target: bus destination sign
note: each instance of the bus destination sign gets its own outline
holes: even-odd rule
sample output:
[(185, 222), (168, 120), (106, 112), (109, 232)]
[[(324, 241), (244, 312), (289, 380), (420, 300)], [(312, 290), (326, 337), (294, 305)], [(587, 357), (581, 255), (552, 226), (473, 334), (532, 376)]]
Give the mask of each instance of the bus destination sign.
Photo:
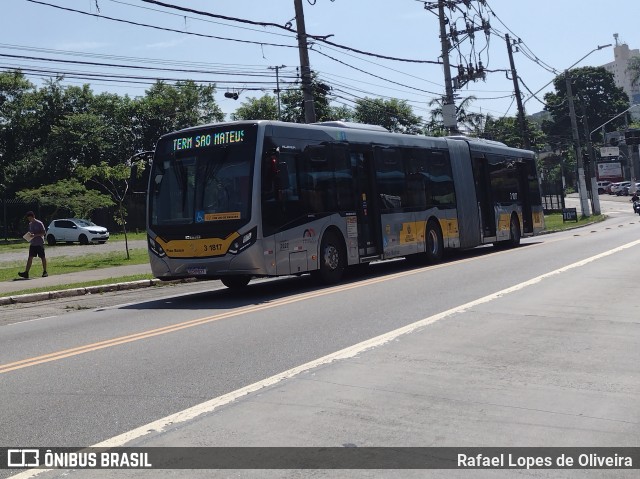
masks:
[(232, 144), (235, 143), (242, 143), (244, 139), (244, 130), (234, 130), (211, 134), (206, 134), (187, 137), (175, 138), (173, 141), (173, 151), (185, 150), (195, 148), (201, 148), (211, 146)]

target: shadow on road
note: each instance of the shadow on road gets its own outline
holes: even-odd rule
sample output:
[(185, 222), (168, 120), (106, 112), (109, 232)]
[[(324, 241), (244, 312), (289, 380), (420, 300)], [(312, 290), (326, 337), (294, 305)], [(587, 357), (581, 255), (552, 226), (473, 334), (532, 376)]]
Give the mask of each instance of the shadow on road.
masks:
[[(228, 289), (218, 281), (210, 281), (212, 291), (183, 294), (156, 300), (127, 305), (121, 309), (142, 310), (152, 310), (156, 309), (169, 310), (197, 310), (201, 309), (212, 310), (225, 310), (268, 303), (290, 296), (328, 289), (337, 285), (322, 285), (315, 278), (308, 274), (275, 278), (254, 279), (245, 289)], [(403, 272), (415, 270), (427, 270), (435, 267), (424, 264), (417, 264), (414, 260), (400, 259), (379, 262), (348, 269), (339, 285), (344, 286), (366, 280), (381, 278)], [(504, 250), (489, 245), (463, 251), (447, 251), (441, 265), (507, 251), (515, 251), (540, 243), (530, 242), (512, 250)]]

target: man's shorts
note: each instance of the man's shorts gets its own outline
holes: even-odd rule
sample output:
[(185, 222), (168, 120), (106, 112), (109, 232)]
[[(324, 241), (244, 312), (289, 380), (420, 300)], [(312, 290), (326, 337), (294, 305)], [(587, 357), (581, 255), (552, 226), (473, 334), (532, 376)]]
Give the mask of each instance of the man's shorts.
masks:
[(44, 259), (45, 257), (45, 253), (44, 246), (42, 245), (30, 245), (29, 250), (29, 257), (36, 257), (36, 256)]

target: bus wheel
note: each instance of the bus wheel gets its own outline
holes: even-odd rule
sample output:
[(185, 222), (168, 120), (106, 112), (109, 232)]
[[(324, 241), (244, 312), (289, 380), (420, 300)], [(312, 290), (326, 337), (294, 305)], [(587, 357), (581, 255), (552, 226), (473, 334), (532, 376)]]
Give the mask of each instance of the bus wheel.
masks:
[(510, 237), (507, 243), (509, 247), (515, 247), (519, 246), (521, 238), (520, 224), (516, 215), (512, 215), (510, 222)]
[(320, 266), (318, 272), (318, 276), (323, 283), (336, 283), (340, 281), (343, 275), (346, 264), (346, 254), (340, 238), (334, 232), (327, 232), (323, 237), (320, 250)]
[(233, 276), (226, 276), (221, 278), (222, 283), (227, 287), (231, 289), (240, 289), (245, 287), (249, 284), (251, 277), (246, 275), (235, 275)]
[(520, 243), (521, 235), (519, 222), (517, 217), (515, 214), (511, 216), (510, 222), (509, 235), (509, 239), (501, 241), (494, 243), (495, 247), (500, 249), (507, 248), (512, 248), (517, 247)]
[(444, 249), (444, 244), (441, 230), (437, 222), (432, 220), (427, 223), (426, 230), (426, 258), (428, 262), (434, 264), (439, 262), (442, 260)]

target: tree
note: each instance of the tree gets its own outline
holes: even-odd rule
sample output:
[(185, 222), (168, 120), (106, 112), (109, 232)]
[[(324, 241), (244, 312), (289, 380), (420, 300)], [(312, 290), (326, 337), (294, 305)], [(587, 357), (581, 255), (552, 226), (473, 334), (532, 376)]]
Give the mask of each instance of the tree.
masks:
[(85, 181), (90, 181), (100, 186), (110, 197), (116, 205), (116, 214), (113, 219), (122, 226), (125, 238), (125, 247), (128, 260), (130, 258), (127, 234), (126, 223), (127, 211), (124, 203), (129, 189), (132, 172), (136, 172), (141, 175), (146, 161), (140, 159), (129, 164), (123, 163), (114, 166), (110, 166), (104, 161), (98, 165), (84, 166), (78, 166), (75, 172), (79, 177)]
[(345, 105), (334, 107), (330, 107), (330, 119), (338, 121), (347, 121), (351, 122), (355, 120), (355, 113), (352, 109)]
[[(623, 90), (615, 85), (613, 73), (609, 72), (604, 67), (583, 67), (569, 71), (574, 99), (575, 111), (577, 116), (586, 117), (589, 126), (596, 126), (615, 116), (629, 107), (629, 98)], [(545, 94), (544, 99), (546, 103), (545, 110), (551, 114), (551, 119), (543, 121), (542, 126), (543, 131), (553, 139), (565, 138), (567, 141), (571, 141), (572, 135), (567, 95), (566, 78), (564, 73), (554, 79), (555, 92)], [(625, 118), (621, 117), (609, 125), (613, 127), (620, 127), (625, 123)], [(584, 128), (579, 124), (578, 134), (584, 142)]]
[(634, 86), (640, 84), (640, 56), (632, 56), (628, 62), (627, 71), (630, 75), (631, 84)]
[(114, 204), (110, 197), (95, 190), (89, 190), (76, 179), (64, 179), (53, 184), (31, 189), (23, 190), (17, 193), (17, 198), (27, 203), (36, 203), (42, 206), (51, 206), (55, 208), (53, 214), (55, 217), (60, 209), (67, 210), (72, 216), (82, 218), (90, 218), (91, 213), (96, 209), (113, 206)]
[(405, 100), (392, 99), (388, 100), (380, 99), (365, 98), (357, 100), (354, 115), (356, 121), (367, 124), (378, 125), (384, 127), (390, 131), (395, 132), (411, 134), (417, 134), (421, 133), (421, 127), (422, 119), (418, 116), (414, 114), (412, 109)]
[[(281, 117), (283, 121), (298, 123), (305, 123), (304, 101), (302, 88), (287, 89), (281, 96), (281, 104), (282, 110)], [(325, 84), (319, 81), (317, 74), (312, 75), (311, 85), (314, 101), (314, 106), (317, 122), (327, 121), (336, 119), (333, 115), (333, 110), (330, 105), (329, 93), (331, 88)]]
[(25, 157), (39, 145), (35, 132), (38, 126), (35, 111), (39, 105), (35, 97), (36, 87), (27, 80), (20, 71), (0, 72), (0, 170), (2, 177), (1, 181), (7, 188), (8, 192), (13, 193), (19, 189), (24, 178), (22, 172), (26, 162)]
[(201, 86), (192, 81), (177, 82), (175, 86), (158, 81), (146, 92), (145, 96), (135, 101), (131, 107), (131, 111), (134, 121), (134, 136), (137, 141), (129, 151), (153, 150), (160, 136), (172, 131), (196, 125), (224, 120), (224, 114), (216, 102), (214, 96), (216, 89), (213, 85)]
[[(469, 96), (456, 105), (456, 121), (459, 129), (464, 130), (468, 133), (476, 135), (481, 131), (484, 120), (483, 114), (470, 112), (468, 108), (472, 102), (476, 100), (476, 96)], [(427, 131), (435, 136), (444, 136), (449, 134), (448, 129), (444, 128), (443, 111), (444, 98), (434, 98), (428, 104), (429, 107), (433, 107), (430, 113), (430, 120), (427, 124)]]
[[(482, 138), (498, 141), (504, 143), (509, 146), (519, 148), (524, 148), (524, 141), (517, 117), (504, 117), (496, 120), (487, 114), (483, 130), (478, 136)], [(547, 139), (536, 123), (527, 119), (528, 132), (531, 150), (541, 151), (547, 143)]]
[(277, 101), (272, 95), (266, 94), (260, 98), (251, 97), (241, 104), (241, 105), (235, 112), (231, 114), (231, 119), (235, 121), (238, 120), (258, 120), (262, 119), (267, 120), (278, 120), (278, 114)]

